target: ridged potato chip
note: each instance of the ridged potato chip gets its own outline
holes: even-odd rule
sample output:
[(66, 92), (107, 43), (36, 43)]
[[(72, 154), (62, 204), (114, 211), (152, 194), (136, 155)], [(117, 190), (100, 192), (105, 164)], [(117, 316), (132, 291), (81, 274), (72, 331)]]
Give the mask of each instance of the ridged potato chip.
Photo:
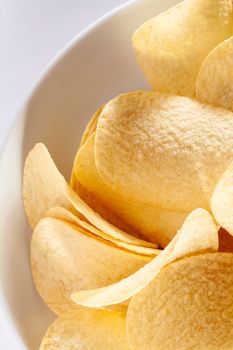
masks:
[(118, 96), (105, 105), (100, 115), (97, 126), (94, 149), (96, 167), (103, 180), (120, 196), (127, 196), (129, 201), (133, 201), (171, 211), (188, 212), (198, 207), (210, 210), (210, 197), (215, 186), (222, 174), (233, 158), (233, 113), (225, 109), (203, 104), (191, 98), (144, 91), (139, 91)]
[(195, 97), (195, 85), (198, 72), (202, 63), (211, 50), (225, 39), (233, 35), (233, 23), (232, 4), (231, 0), (191, 0), (182, 2), (165, 12), (148, 21), (144, 24), (134, 33), (133, 40), (133, 47), (138, 61), (147, 79), (155, 91), (167, 92), (191, 97)]
[(212, 212), (217, 222), (226, 230), (233, 236), (233, 178), (233, 162), (232, 162), (221, 177), (214, 190), (211, 199), (211, 206)]
[(220, 43), (216, 48), (214, 48), (203, 62), (198, 75), (196, 85), (196, 95), (198, 100), (202, 102), (211, 104), (223, 107), (233, 111), (233, 37), (232, 37)]
[[(105, 212), (107, 209), (109, 213), (117, 214), (118, 218), (129, 224), (133, 228), (133, 232), (136, 232), (140, 235), (145, 237), (151, 241), (157, 240), (162, 247), (166, 246), (175, 234), (182, 224), (187, 215), (186, 213), (169, 211), (150, 206), (147, 206), (135, 201), (129, 201), (127, 196), (121, 195), (106, 184), (100, 176), (95, 165), (94, 150), (95, 133), (93, 133), (77, 153), (73, 169), (73, 187), (78, 194), (92, 207), (94, 207), (98, 212), (102, 213), (103, 209), (102, 204), (105, 208)], [(88, 196), (83, 195), (83, 189), (79, 187), (79, 183), (91, 194)], [(109, 214), (109, 221), (113, 217)]]
[(45, 336), (42, 342), (39, 350), (117, 350), (129, 350), (129, 348), (126, 333), (125, 320), (125, 316), (121, 314), (99, 310), (81, 309), (76, 312), (70, 312), (63, 315), (58, 319), (49, 327)]
[(98, 229), (86, 221), (82, 220), (75, 215), (71, 212), (64, 208), (60, 207), (54, 207), (47, 212), (45, 216), (50, 217), (64, 221), (76, 226), (105, 240), (106, 240), (106, 243), (109, 242), (120, 248), (124, 249), (133, 253), (149, 256), (157, 256), (162, 250), (152, 248), (135, 245), (123, 242), (113, 238), (113, 237), (109, 236)]
[(127, 313), (127, 332), (130, 345), (135, 350), (188, 350), (192, 349), (205, 350), (218, 350), (223, 349), (227, 350), (233, 348), (233, 254), (227, 253), (210, 253), (184, 258), (165, 267), (155, 279), (143, 290), (132, 298)]
[(50, 209), (55, 206), (60, 206), (73, 211), (78, 216), (83, 217), (96, 227), (114, 238), (126, 243), (143, 246), (154, 247), (152, 243), (144, 241), (126, 233), (109, 223), (91, 208), (69, 187), (65, 180), (56, 167), (46, 147), (40, 143), (35, 146), (28, 156), (25, 163), (23, 183), (23, 193), (25, 210), (29, 221), (33, 229), (39, 221), (46, 213)]
[(31, 263), (33, 278), (38, 291), (44, 301), (56, 314), (60, 315), (69, 309), (73, 309), (77, 306), (71, 301), (71, 293), (80, 290), (100, 287), (120, 280), (136, 271), (150, 261), (150, 258), (142, 255), (131, 253), (116, 247), (99, 238), (78, 227), (53, 218), (44, 218), (39, 222), (34, 231), (31, 244)]
[(149, 263), (129, 277), (119, 282), (112, 285), (94, 290), (81, 291), (72, 295), (73, 301), (80, 305), (91, 307), (101, 307), (123, 303), (128, 300), (134, 295), (139, 292), (151, 282), (164, 266), (176, 260), (188, 255), (206, 252), (214, 252), (218, 251), (218, 235), (217, 228), (210, 214), (203, 209), (197, 209), (189, 214), (182, 226), (180, 230), (167, 247), (161, 252), (159, 256), (155, 258)]

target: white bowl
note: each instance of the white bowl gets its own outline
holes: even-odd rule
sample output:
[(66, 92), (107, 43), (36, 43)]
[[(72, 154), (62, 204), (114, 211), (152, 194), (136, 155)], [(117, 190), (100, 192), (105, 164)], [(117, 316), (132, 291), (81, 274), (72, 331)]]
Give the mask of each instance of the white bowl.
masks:
[(88, 120), (94, 111), (102, 104), (119, 93), (148, 87), (137, 64), (131, 46), (131, 36), (135, 29), (146, 20), (177, 3), (177, 0), (140, 0), (127, 3), (104, 17), (91, 26), (68, 45), (49, 66), (19, 113), (17, 120), (9, 136), (4, 149), (1, 153), (0, 172), (0, 314), (0, 348), (3, 349), (4, 339), (5, 334), (10, 330), (12, 344), (6, 349), (15, 350), (37, 349), (48, 324), (53, 320), (54, 316), (43, 303), (38, 296), (32, 283), (29, 260), (29, 249), (31, 233), (24, 214), (21, 192), (22, 188), (22, 172), (25, 156), (35, 143), (40, 141), (45, 143), (63, 174), (69, 178), (72, 163), (81, 135)]

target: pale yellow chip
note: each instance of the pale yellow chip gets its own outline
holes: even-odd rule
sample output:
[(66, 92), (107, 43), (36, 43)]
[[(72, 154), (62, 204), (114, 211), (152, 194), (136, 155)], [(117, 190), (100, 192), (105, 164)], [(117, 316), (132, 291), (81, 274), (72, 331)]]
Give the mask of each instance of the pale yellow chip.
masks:
[(60, 207), (54, 207), (47, 212), (45, 216), (48, 217), (52, 217), (56, 219), (62, 220), (77, 226), (82, 229), (97, 236), (102, 238), (108, 242), (110, 242), (116, 246), (120, 248), (122, 248), (128, 251), (139, 254), (149, 256), (157, 256), (161, 251), (162, 250), (146, 247), (140, 246), (122, 242), (122, 241), (117, 240), (110, 236), (109, 236), (98, 229), (89, 223), (79, 218), (71, 212), (64, 208)]
[(186, 97), (169, 95), (153, 92), (139, 91), (118, 96), (105, 105), (99, 119), (96, 132), (94, 149), (96, 168), (103, 179), (112, 190), (120, 196), (127, 196), (128, 200), (132, 202), (136, 201), (144, 205), (148, 205), (167, 210), (183, 212), (189, 212), (198, 207), (210, 209), (210, 197), (215, 186), (222, 174), (233, 158), (233, 113), (225, 109), (204, 105), (193, 99)]
[(216, 252), (218, 249), (218, 235), (217, 228), (210, 214), (206, 211), (202, 209), (197, 209), (188, 215), (181, 229), (166, 248), (161, 252), (159, 256), (155, 258), (149, 263), (132, 275), (122, 281), (106, 287), (88, 291), (83, 291), (73, 294), (72, 298), (77, 304), (90, 307), (101, 307), (118, 304), (126, 301), (147, 286), (150, 281), (154, 279), (156, 275), (160, 272), (161, 268), (174, 261), (188, 255), (191, 255), (203, 252)]
[(233, 111), (233, 43), (233, 36), (221, 43), (215, 48), (210, 53), (204, 61), (201, 67), (197, 78), (196, 87), (196, 96), (199, 101), (223, 107)]
[(25, 163), (23, 181), (23, 195), (25, 211), (29, 222), (32, 228), (34, 228), (40, 219), (44, 216), (48, 209), (55, 206), (61, 206), (72, 211), (73, 207), (65, 192), (66, 184), (64, 177), (60, 174), (47, 149), (42, 143), (38, 143), (34, 147), (28, 155)]
[[(121, 195), (115, 191), (102, 180), (96, 168), (94, 154), (94, 148), (95, 134), (94, 132), (79, 150), (76, 156), (72, 174), (73, 180), (73, 187), (87, 203), (101, 213), (103, 212), (103, 204), (106, 209), (107, 207), (108, 218), (111, 222), (112, 218), (109, 213), (117, 214), (118, 218), (130, 225), (137, 234), (142, 235), (151, 241), (157, 241), (162, 247), (166, 246), (182, 224), (187, 214), (165, 210), (149, 206), (144, 205), (139, 202), (134, 201), (134, 202), (128, 200), (127, 196)], [(78, 186), (81, 182), (82, 187)], [(82, 191), (85, 187), (86, 192)]]
[(84, 202), (68, 185), (65, 180), (56, 167), (46, 147), (42, 144), (37, 144), (29, 154), (26, 160), (25, 164), (23, 186), (23, 193), (25, 210), (32, 228), (34, 228), (39, 221), (46, 213), (49, 209), (55, 206), (60, 206), (70, 210), (75, 210), (76, 215), (80, 214), (96, 227), (108, 235), (123, 242), (131, 244), (153, 247), (152, 243), (146, 242), (126, 233), (110, 224)]
[(154, 244), (138, 238), (125, 232), (121, 230), (102, 218), (102, 217), (85, 203), (67, 184), (66, 191), (67, 196), (75, 209), (81, 214), (91, 223), (99, 229), (116, 239), (123, 242), (135, 245), (143, 246), (148, 247), (154, 247)]
[(171, 264), (163, 269), (157, 277), (143, 290), (131, 299), (127, 314), (127, 331), (130, 344), (133, 350), (186, 350), (190, 349), (207, 350), (218, 350), (223, 349), (227, 350), (233, 348), (233, 254), (227, 253), (213, 253), (211, 254), (204, 254), (186, 258)]
[(96, 131), (98, 120), (104, 106), (104, 105), (97, 110), (91, 118), (88, 124), (87, 125), (81, 140), (80, 145), (80, 146), (84, 145), (90, 136)]
[(133, 35), (133, 46), (138, 62), (144, 73), (147, 79), (155, 91), (159, 91), (194, 97), (196, 78), (200, 67), (205, 58), (212, 49), (225, 39), (229, 37), (233, 34), (233, 23), (232, 4), (231, 0), (189, 0), (181, 3), (143, 24)]
[(76, 306), (71, 299), (71, 293), (80, 290), (100, 287), (120, 280), (132, 274), (151, 260), (151, 258), (128, 252), (122, 249), (117, 248), (101, 239), (75, 226), (53, 218), (44, 218), (39, 222), (34, 231), (31, 244), (31, 264), (34, 282), (40, 295), (44, 301), (56, 314), (60, 315), (66, 311)]
[[(103, 108), (103, 106), (101, 106), (94, 114), (91, 118), (89, 122), (86, 127), (81, 139), (80, 143), (80, 147), (84, 145), (90, 136), (95, 132), (100, 114)], [(74, 174), (72, 171), (70, 182), (71, 187), (73, 188), (75, 185), (75, 179)], [(76, 160), (76, 158), (74, 162), (75, 164)]]
[(41, 345), (39, 350), (129, 350), (129, 348), (126, 333), (125, 316), (121, 314), (99, 310), (81, 309), (76, 312), (70, 312), (63, 315), (49, 327)]
[[(102, 201), (98, 200), (94, 193), (88, 190), (78, 181), (76, 175), (75, 177), (74, 172), (72, 172), (73, 178), (74, 178), (73, 185), (73, 189), (83, 201), (103, 218), (114, 226), (130, 234), (143, 240), (143, 237), (140, 237), (140, 235), (138, 231), (130, 225), (125, 222), (108, 208), (107, 207), (106, 205), (102, 204)], [(150, 244), (152, 248), (153, 247), (157, 247), (157, 243), (153, 242), (149, 243), (149, 242), (145, 244)]]
[(233, 161), (228, 167), (219, 181), (212, 195), (211, 200), (211, 206), (212, 212), (217, 222), (226, 230), (233, 236)]

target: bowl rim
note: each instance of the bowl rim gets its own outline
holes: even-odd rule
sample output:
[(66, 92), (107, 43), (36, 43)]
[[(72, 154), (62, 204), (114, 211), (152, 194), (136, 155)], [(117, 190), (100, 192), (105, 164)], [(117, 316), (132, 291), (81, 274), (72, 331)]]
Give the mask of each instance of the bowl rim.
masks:
[(79, 32), (72, 37), (48, 62), (45, 66), (37, 75), (34, 79), (26, 94), (26, 96), (23, 101), (19, 106), (17, 110), (14, 114), (13, 120), (11, 122), (3, 138), (2, 142), (0, 146), (0, 166), (2, 161), (3, 156), (7, 143), (12, 131), (17, 123), (21, 117), (21, 112), (27, 103), (36, 93), (40, 86), (46, 78), (46, 77), (55, 66), (65, 57), (68, 52), (74, 48), (79, 41), (85, 40), (86, 35), (87, 36), (103, 23), (120, 12), (127, 9), (127, 8), (145, 0), (129, 0), (124, 3), (115, 7), (98, 18), (85, 27)]
[[(66, 58), (65, 57), (77, 44), (79, 42), (85, 39), (100, 26), (105, 22), (121, 12), (125, 11), (130, 7), (145, 0), (129, 0), (124, 3), (114, 8), (98, 18), (71, 38), (49, 61), (34, 80), (26, 95), (26, 97), (21, 104), (14, 116), (4, 136), (0, 146), (0, 170), (2, 165), (3, 159), (8, 142), (8, 141), (16, 126), (22, 118), (22, 112), (24, 107), (37, 92), (43, 82), (52, 69), (62, 60)], [(12, 350), (27, 350), (26, 345), (14, 326), (11, 319), (4, 297), (0, 291), (0, 318), (3, 322), (0, 333), (1, 337), (0, 340), (0, 344), (4, 345), (5, 340), (9, 346), (9, 334), (11, 339), (10, 344)], [(3, 283), (0, 277), (0, 285)], [(4, 331), (6, 331), (6, 335)]]

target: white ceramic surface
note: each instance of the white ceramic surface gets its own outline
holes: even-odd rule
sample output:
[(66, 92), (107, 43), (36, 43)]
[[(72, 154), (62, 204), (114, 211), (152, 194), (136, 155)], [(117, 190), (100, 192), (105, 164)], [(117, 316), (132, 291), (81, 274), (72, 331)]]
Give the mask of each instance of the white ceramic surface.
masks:
[(131, 37), (134, 30), (146, 20), (177, 3), (177, 0), (134, 0), (107, 15), (89, 28), (70, 43), (50, 65), (19, 113), (17, 121), (10, 134), (4, 149), (1, 153), (0, 170), (0, 309), (1, 328), (5, 323), (9, 327), (14, 344), (9, 350), (36, 350), (47, 326), (54, 317), (40, 299), (35, 290), (32, 282), (29, 263), (29, 249), (31, 232), (24, 216), (21, 194), (22, 186), (22, 172), (24, 160), (26, 155), (36, 142), (44, 142), (47, 146), (61, 171), (68, 179), (73, 160), (81, 135), (88, 120), (94, 111), (102, 104), (117, 94), (128, 91), (148, 87), (136, 63), (131, 46)]
[[(0, 149), (2, 146), (3, 140), (13, 121), (19, 108), (25, 100), (30, 92), (35, 80), (47, 64), (61, 49), (69, 40), (79, 33), (91, 23), (115, 7), (127, 2), (126, 0), (100, 0), (96, 1), (90, 0), (0, 0), (0, 43), (1, 43), (0, 66)], [(0, 339), (2, 339), (2, 332), (0, 326)]]

